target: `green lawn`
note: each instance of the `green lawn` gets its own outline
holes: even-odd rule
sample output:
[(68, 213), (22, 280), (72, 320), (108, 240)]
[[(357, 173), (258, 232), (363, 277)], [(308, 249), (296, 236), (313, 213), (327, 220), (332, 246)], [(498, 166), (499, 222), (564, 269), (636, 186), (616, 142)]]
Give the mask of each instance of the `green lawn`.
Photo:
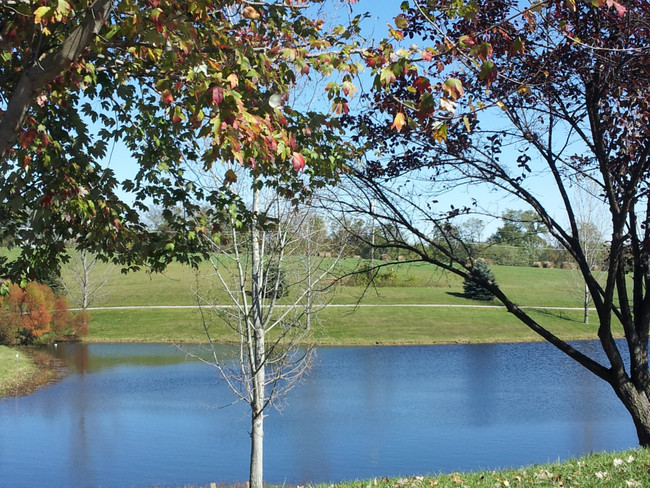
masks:
[(382, 478), (355, 481), (331, 485), (316, 485), (310, 488), (471, 488), (497, 488), (520, 487), (553, 488), (570, 487), (593, 488), (641, 488), (650, 486), (650, 451), (646, 449), (634, 449), (628, 451), (608, 453), (599, 453), (559, 463), (529, 466), (519, 469), (510, 469), (495, 471), (480, 471), (468, 473), (454, 473), (435, 476), (415, 476), (392, 479)]
[[(402, 344), (530, 341), (539, 338), (501, 308), (464, 308), (470, 305), (486, 305), (486, 303), (466, 299), (463, 295), (462, 280), (425, 263), (392, 265), (381, 272), (394, 271), (394, 286), (372, 287), (333, 285), (328, 295), (333, 305), (350, 305), (345, 308), (329, 307), (319, 313), (318, 322), (314, 327), (314, 339), (321, 344)], [(197, 285), (203, 294), (210, 286), (211, 268), (206, 263), (198, 272), (181, 264), (171, 264), (164, 274), (150, 274), (143, 272), (122, 274), (117, 269), (110, 273), (104, 296), (91, 305), (95, 307), (137, 306), (192, 306), (196, 304), (195, 292)], [(93, 310), (88, 341), (196, 341), (205, 338), (198, 311), (187, 309)], [(498, 284), (521, 306), (538, 307), (581, 307), (580, 289), (575, 286), (574, 272), (569, 270), (493, 266)], [(590, 339), (596, 337), (596, 326), (582, 324), (582, 311), (540, 310), (531, 312), (540, 322), (565, 339)], [(236, 340), (235, 336), (222, 324), (215, 324), (214, 337), (224, 341)], [(220, 305), (231, 304), (222, 289), (213, 290), (214, 303)], [(340, 265), (349, 269), (359, 265), (360, 261), (349, 259)], [(462, 307), (431, 307), (422, 305), (453, 305)], [(65, 271), (64, 278), (70, 280), (69, 271)]]

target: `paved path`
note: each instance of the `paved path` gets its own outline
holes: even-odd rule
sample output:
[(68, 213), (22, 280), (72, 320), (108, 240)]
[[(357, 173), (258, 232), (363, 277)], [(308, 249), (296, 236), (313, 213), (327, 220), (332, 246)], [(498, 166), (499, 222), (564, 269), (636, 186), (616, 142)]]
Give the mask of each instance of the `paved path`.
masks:
[[(366, 308), (389, 307), (417, 307), (440, 308), (481, 308), (504, 309), (504, 305), (455, 304), (414, 304), (405, 303), (401, 304), (329, 304), (324, 308)], [(198, 305), (159, 305), (155, 306), (137, 305), (132, 306), (91, 307), (86, 310), (122, 310), (145, 309), (197, 309)], [(527, 309), (550, 310), (583, 310), (583, 307), (558, 307), (536, 306), (521, 306), (518, 308)], [(211, 305), (202, 307), (205, 308), (226, 309), (233, 308), (237, 308), (237, 305)], [(291, 307), (294, 305), (275, 305), (279, 308), (286, 308)]]

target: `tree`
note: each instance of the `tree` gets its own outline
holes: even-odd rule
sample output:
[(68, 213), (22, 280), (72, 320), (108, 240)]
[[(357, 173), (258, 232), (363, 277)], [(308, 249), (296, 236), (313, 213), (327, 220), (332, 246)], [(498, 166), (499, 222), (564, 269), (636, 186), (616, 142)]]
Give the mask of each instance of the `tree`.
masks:
[(482, 284), (484, 283), (497, 284), (493, 273), (489, 268), (486, 262), (480, 259), (474, 262), (474, 267), (470, 273), (471, 277), (466, 278), (463, 283), (463, 288), (465, 296), (471, 299), (489, 301), (495, 298), (493, 293)]
[[(366, 163), (351, 173), (349, 190), (357, 200), (339, 199), (346, 211), (366, 214), (365, 206), (357, 204), (360, 193), (379, 202), (375, 217), (399, 226), (409, 238), (401, 242), (424, 260), (467, 279), (475, 279), (470, 267), (445, 241), (431, 241), (432, 229), (443, 229), (461, 215), (489, 212), (482, 188), (515, 200), (535, 212), (546, 229), (577, 264), (592, 297), (598, 318), (598, 337), (605, 359), (583, 352), (545, 327), (543, 318), (533, 318), (510, 298), (508, 291), (493, 283), (483, 283), (514, 317), (608, 384), (632, 416), (641, 446), (650, 445), (650, 373), (648, 367), (648, 342), (650, 318), (648, 197), (650, 169), (650, 71), (650, 2), (631, 0), (624, 5), (613, 1), (538, 2), (527, 8), (514, 1), (492, 0), (479, 3), (435, 2), (405, 2), (390, 31), (393, 38), (385, 40), (366, 61), (373, 71), (375, 82), (367, 112), (349, 120), (355, 142), (368, 150)], [(589, 179), (598, 186), (598, 195), (607, 209), (609, 257), (605, 280), (601, 286), (589, 265), (570, 188), (577, 179)], [(464, 185), (472, 189), (464, 203), (459, 192), (452, 206), (445, 206), (445, 195)], [(614, 340), (619, 323), (625, 336), (622, 342)], [(408, 193), (402, 189), (409, 184), (418, 191)], [(403, 48), (402, 40), (414, 45)]]
[(91, 254), (85, 250), (81, 250), (74, 256), (70, 260), (67, 265), (67, 275), (60, 279), (62, 285), (68, 298), (78, 307), (84, 311), (97, 299), (106, 295), (102, 291), (109, 282), (111, 274), (115, 268), (109, 265), (100, 270), (100, 259), (95, 255)]
[(507, 210), (500, 216), (504, 223), (488, 240), (493, 243), (530, 248), (538, 247), (544, 244), (544, 240), (539, 235), (542, 225), (534, 211), (527, 210), (523, 211), (519, 210)]
[[(263, 449), (265, 412), (270, 406), (278, 404), (309, 367), (312, 349), (308, 343), (312, 317), (319, 307), (316, 298), (338, 260), (331, 260), (327, 263), (308, 251), (318, 248), (319, 231), (313, 232), (314, 220), (308, 210), (299, 211), (270, 187), (265, 192), (255, 180), (246, 185), (239, 186), (241, 200), (252, 209), (243, 219), (241, 213), (231, 215), (227, 231), (208, 243), (213, 249), (210, 260), (217, 283), (214, 287), (222, 290), (220, 297), (212, 298), (197, 288), (196, 294), (210, 348), (210, 358), (204, 360), (217, 368), (239, 400), (247, 403), (250, 408), (251, 428), (250, 487), (263, 487)], [(207, 314), (214, 310), (239, 339), (239, 353), (235, 368), (229, 367), (228, 359), (220, 356)], [(214, 304), (223, 304), (225, 300), (230, 306), (215, 309)], [(233, 184), (241, 182), (239, 176)], [(284, 304), (278, 303), (284, 297)]]
[[(605, 240), (606, 232), (603, 227), (607, 221), (602, 199), (598, 198), (598, 188), (590, 180), (585, 181), (578, 181), (573, 196), (578, 232), (587, 264), (598, 281), (602, 282), (605, 272), (599, 271), (606, 267), (607, 256), (607, 248)], [(589, 289), (580, 271), (572, 270), (572, 281), (573, 289), (577, 291), (583, 306), (583, 321), (586, 325), (589, 321), (589, 310), (591, 303), (591, 297)]]
[[(130, 270), (146, 265), (157, 271), (174, 259), (195, 265), (205, 255), (196, 234), (209, 233), (214, 215), (209, 215), (205, 226), (187, 227), (204, 202), (230, 204), (220, 189), (207, 195), (194, 186), (187, 162), (199, 163), (207, 169), (219, 161), (236, 161), (255, 175), (276, 174), (275, 184), (290, 198), (300, 199), (313, 187), (335, 180), (343, 160), (337, 157), (339, 132), (338, 116), (348, 111), (348, 100), (355, 90), (351, 80), (358, 67), (349, 57), (354, 48), (358, 19), (353, 19), (348, 27), (339, 26), (326, 31), (319, 17), (322, 1), (205, 1), (113, 0), (38, 2), (11, 0), (0, 3), (0, 203), (11, 213), (0, 228), (0, 240), (12, 239), (22, 249), (19, 257), (3, 264), (0, 276), (34, 277), (40, 269), (58, 270), (65, 257), (66, 242), (73, 238), (77, 248), (114, 258)], [(326, 92), (330, 107), (302, 112), (282, 105), (296, 80), (316, 72), (330, 76)], [(165, 216), (170, 233), (149, 231), (139, 216), (150, 204), (181, 210)], [(114, 147), (121, 146), (132, 159), (137, 174), (129, 179), (119, 178), (109, 166)]]

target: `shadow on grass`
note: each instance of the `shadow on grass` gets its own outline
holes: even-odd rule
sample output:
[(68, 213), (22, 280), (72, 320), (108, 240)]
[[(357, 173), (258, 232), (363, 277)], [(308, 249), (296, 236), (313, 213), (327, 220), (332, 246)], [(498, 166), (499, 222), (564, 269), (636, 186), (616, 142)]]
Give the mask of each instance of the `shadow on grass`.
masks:
[(467, 298), (465, 294), (460, 292), (446, 292), (446, 294), (452, 296), (460, 298)]
[(568, 316), (567, 314), (560, 310), (540, 309), (532, 308), (529, 310), (533, 310), (537, 313), (569, 322), (578, 323), (583, 323), (580, 321), (576, 320), (573, 318)]

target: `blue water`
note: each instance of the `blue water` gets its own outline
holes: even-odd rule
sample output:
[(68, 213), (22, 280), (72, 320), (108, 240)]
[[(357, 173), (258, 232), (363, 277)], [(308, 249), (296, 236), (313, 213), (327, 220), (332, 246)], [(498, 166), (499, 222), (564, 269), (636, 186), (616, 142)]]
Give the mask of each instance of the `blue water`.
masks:
[[(270, 483), (333, 482), (352, 479), (505, 467), (547, 462), (595, 451), (623, 449), (637, 445), (633, 424), (609, 387), (545, 343), (524, 344), (321, 348), (311, 374), (289, 394), (280, 412), (271, 410), (265, 424), (265, 480)], [(231, 405), (235, 398), (213, 368), (190, 359), (172, 346), (145, 344), (60, 345), (55, 353), (67, 362), (72, 373), (61, 382), (26, 397), (0, 400), (0, 487), (135, 487), (244, 482), (248, 477), (249, 421), (246, 404)], [(580, 347), (590, 349), (596, 346), (583, 342)]]

